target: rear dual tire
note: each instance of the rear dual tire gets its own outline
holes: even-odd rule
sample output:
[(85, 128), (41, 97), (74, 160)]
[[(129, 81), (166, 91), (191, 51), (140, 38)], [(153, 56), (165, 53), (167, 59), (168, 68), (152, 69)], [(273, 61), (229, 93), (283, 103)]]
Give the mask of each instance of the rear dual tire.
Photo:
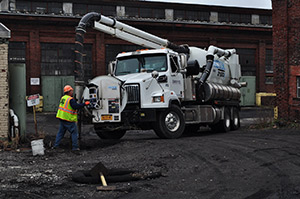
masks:
[(228, 108), (225, 108), (224, 113), (224, 119), (221, 120), (216, 124), (211, 125), (210, 127), (213, 132), (226, 132), (230, 131), (231, 127), (230, 112)]

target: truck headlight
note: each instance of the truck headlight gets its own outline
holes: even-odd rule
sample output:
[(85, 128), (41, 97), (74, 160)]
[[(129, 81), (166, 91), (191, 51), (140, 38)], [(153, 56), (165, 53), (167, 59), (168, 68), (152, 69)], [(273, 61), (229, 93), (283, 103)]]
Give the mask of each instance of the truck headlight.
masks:
[(152, 100), (154, 102), (152, 103), (164, 102), (164, 95), (160, 96), (154, 96)]

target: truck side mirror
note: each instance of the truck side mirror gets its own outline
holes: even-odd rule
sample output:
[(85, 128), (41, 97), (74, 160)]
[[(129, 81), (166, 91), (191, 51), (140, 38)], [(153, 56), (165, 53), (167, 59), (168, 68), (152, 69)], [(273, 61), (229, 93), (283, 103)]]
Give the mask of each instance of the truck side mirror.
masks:
[(108, 65), (108, 73), (109, 75), (113, 75), (116, 63), (116, 61), (110, 61)]
[(185, 69), (187, 66), (187, 55), (185, 54), (181, 54), (179, 55), (180, 57), (180, 66), (181, 64), (180, 68), (182, 69)]

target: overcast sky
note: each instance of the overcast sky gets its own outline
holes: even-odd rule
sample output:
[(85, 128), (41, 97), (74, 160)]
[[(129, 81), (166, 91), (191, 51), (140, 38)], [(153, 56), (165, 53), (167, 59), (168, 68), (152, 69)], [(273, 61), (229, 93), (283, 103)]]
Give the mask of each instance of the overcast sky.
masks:
[(195, 4), (214, 5), (226, 6), (241, 7), (255, 8), (268, 9), (272, 9), (271, 2), (271, 0), (144, 0), (147, 1), (152, 1), (167, 2), (184, 3)]

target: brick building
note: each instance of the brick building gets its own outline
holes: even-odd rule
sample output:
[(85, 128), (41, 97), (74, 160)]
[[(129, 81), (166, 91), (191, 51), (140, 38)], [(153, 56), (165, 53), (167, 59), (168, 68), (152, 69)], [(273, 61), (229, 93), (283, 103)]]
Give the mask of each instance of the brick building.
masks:
[(279, 112), (278, 113), (280, 118), (289, 119), (299, 119), (300, 107), (300, 15), (299, 11), (300, 1), (293, 0), (289, 1), (272, 0), (273, 12), (273, 39), (274, 61), (274, 85), (277, 95), (277, 103)]
[(8, 40), (10, 37), (10, 30), (1, 23), (0, 24), (0, 111), (0, 140), (4, 138), (7, 138), (9, 127), (9, 99), (8, 101), (9, 95), (8, 74)]
[[(62, 87), (66, 82), (71, 84), (74, 80), (74, 52), (75, 28), (83, 15), (88, 12), (95, 11), (107, 16), (112, 16), (123, 22), (178, 44), (186, 44), (203, 48), (213, 45), (223, 48), (236, 48), (239, 55), (242, 68), (242, 75), (255, 77), (255, 90), (252, 97), (255, 98), (255, 92), (274, 92), (273, 83), (272, 44), (272, 10), (244, 8), (183, 4), (150, 2), (131, 0), (132, 1), (106, 0), (100, 1), (90, 0), (85, 2), (74, 0), (65, 2), (60, 0), (52, 1), (2, 0), (0, 4), (0, 19), (11, 31), (11, 38), (9, 44), (9, 60), (10, 64), (19, 63), (24, 63), (26, 68), (26, 94), (29, 95), (38, 93), (44, 96), (44, 110), (55, 111), (61, 94)], [(108, 61), (113, 60), (117, 52), (135, 50), (137, 46), (102, 33), (90, 29), (85, 36), (85, 49), (84, 64), (86, 69), (87, 79), (99, 75), (105, 74)]]

